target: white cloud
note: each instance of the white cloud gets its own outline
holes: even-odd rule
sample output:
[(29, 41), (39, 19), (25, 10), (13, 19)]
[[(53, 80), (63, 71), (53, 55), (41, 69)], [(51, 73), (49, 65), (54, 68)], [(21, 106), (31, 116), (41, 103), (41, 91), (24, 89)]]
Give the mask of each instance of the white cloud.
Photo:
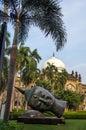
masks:
[[(74, 69), (74, 70), (79, 72), (82, 76), (82, 81), (86, 83), (86, 14), (85, 16), (86, 8), (86, 0), (64, 0), (59, 4), (61, 4), (62, 10), (63, 16), (64, 14), (63, 20), (67, 30), (67, 43), (64, 47), (62, 51), (56, 52), (56, 48), (54, 43), (51, 37), (45, 38), (44, 34), (39, 29), (35, 27), (31, 27), (29, 32), (29, 36), (26, 42), (24, 43), (28, 46), (33, 50), (33, 49), (37, 48), (38, 52), (42, 58), (42, 60), (39, 65), (39, 67), (42, 66), (43, 62), (52, 56), (53, 52), (55, 52), (57, 58), (61, 59), (65, 64), (70, 72)], [(12, 30), (9, 25), (8, 27), (8, 31), (9, 29), (11, 34)]]

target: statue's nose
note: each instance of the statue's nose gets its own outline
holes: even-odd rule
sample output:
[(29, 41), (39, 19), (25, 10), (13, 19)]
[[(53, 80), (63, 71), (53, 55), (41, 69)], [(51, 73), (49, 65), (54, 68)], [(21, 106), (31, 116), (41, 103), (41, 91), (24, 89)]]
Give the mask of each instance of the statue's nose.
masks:
[(47, 99), (41, 98), (40, 96), (39, 100), (45, 104), (47, 105), (51, 105), (52, 103), (52, 101)]
[(39, 100), (44, 103), (46, 104), (47, 102), (45, 99), (40, 97)]

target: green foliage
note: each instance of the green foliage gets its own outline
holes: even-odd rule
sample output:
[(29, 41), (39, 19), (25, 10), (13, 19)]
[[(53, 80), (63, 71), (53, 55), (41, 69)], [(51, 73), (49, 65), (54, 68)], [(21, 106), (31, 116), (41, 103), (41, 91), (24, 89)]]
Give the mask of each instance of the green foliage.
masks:
[(84, 95), (79, 94), (75, 92), (68, 90), (63, 90), (58, 92), (57, 91), (57, 95), (63, 100), (66, 100), (67, 101), (67, 105), (68, 109), (71, 109), (76, 110), (77, 108), (82, 102), (84, 98)]
[(75, 112), (71, 111), (67, 111), (69, 112), (64, 112), (63, 117), (64, 115), (65, 119), (86, 119), (86, 111), (77, 111)]
[(1, 80), (0, 93), (0, 94), (6, 89), (8, 80), (8, 75), (9, 63), (9, 59), (6, 57), (4, 57), (3, 60), (3, 67)]
[[(19, 24), (19, 37), (18, 35), (19, 42), (20, 42), (24, 41), (27, 37), (29, 29), (31, 25), (34, 25), (40, 28), (45, 34), (45, 36), (48, 36), (50, 34), (52, 38), (55, 42), (56, 48), (57, 50), (61, 49), (64, 45), (66, 41), (66, 32), (64, 24), (62, 18), (61, 8), (58, 1), (60, 0), (54, 1), (56, 0), (47, 0), (49, 1), (43, 0), (30, 0), (32, 1), (25, 0), (21, 0), (20, 4), (19, 1), (20, 0), (14, 0), (9, 2), (8, 0), (7, 1), (9, 7), (8, 14), (10, 13), (10, 15), (6, 15), (6, 13), (1, 10), (0, 11), (0, 22), (3, 22), (3, 19), (6, 18), (7, 20), (7, 22), (11, 22), (13, 26), (15, 26), (18, 20)], [(21, 9), (21, 13), (19, 13), (20, 9)], [(5, 0), (0, 0), (3, 1)], [(20, 6), (21, 8), (19, 8)], [(2, 5), (2, 2), (1, 3)]]
[(16, 70), (20, 72), (21, 79), (25, 86), (26, 85), (27, 85), (33, 82), (35, 82), (35, 80), (37, 69), (37, 64), (41, 59), (41, 58), (38, 53), (37, 50), (38, 49), (34, 49), (32, 52), (29, 47), (23, 46), (22, 44), (19, 46), (17, 59)]
[[(86, 111), (67, 111), (69, 112), (64, 112), (63, 115), (64, 118), (67, 119), (86, 119)], [(45, 114), (43, 115), (48, 116), (52, 116), (50, 117), (55, 116), (52, 112), (48, 111), (43, 113)]]
[(48, 124), (44, 125), (40, 125), (38, 124), (39, 125), (35, 124), (37, 125), (33, 124), (35, 125), (31, 124), (27, 125), (29, 124), (24, 124), (24, 130), (85, 130), (86, 128), (86, 120), (81, 120), (83, 119), (79, 120), (81, 119), (77, 120), (79, 119), (71, 120), (73, 119), (69, 120), (65, 120), (65, 125), (61, 124), (63, 125), (60, 124), (56, 125), (46, 125)]
[(3, 123), (2, 119), (1, 121), (0, 119), (0, 130), (23, 130), (23, 127), (19, 125), (14, 122)]
[(59, 73), (57, 67), (54, 67), (56, 66), (49, 64), (51, 63), (48, 63), (48, 67), (47, 68), (42, 70), (42, 71), (39, 75), (39, 76), (36, 81), (36, 84), (39, 86), (41, 86), (45, 88), (54, 93), (54, 94), (58, 92), (58, 90), (60, 90), (64, 89), (64, 86), (67, 80), (68, 76), (67, 72), (64, 70), (60, 73), (60, 71)]
[(68, 77), (68, 73), (64, 70), (60, 73), (58, 73), (57, 78), (56, 76), (57, 80), (56, 85), (58, 86), (58, 90), (56, 91), (61, 90), (61, 92), (64, 88), (64, 86), (67, 81)]
[[(8, 80), (8, 74), (9, 64), (9, 60), (6, 56), (6, 50), (4, 53), (3, 59), (2, 57), (2, 62), (0, 60), (1, 63), (0, 64), (2, 63), (2, 69), (1, 71), (2, 75), (1, 73), (0, 76), (1, 74), (0, 79), (1, 77), (0, 82), (1, 82), (0, 89), (0, 94), (6, 89)], [(9, 32), (6, 32), (6, 39), (5, 50), (8, 48), (10, 44), (10, 36)], [(0, 26), (0, 32), (1, 30), (1, 24)], [(1, 40), (1, 39), (0, 38), (0, 40)], [(1, 48), (0, 47), (0, 49), (1, 49)], [(1, 58), (0, 57), (0, 59), (1, 59)]]
[(36, 85), (43, 87), (46, 89), (50, 91), (51, 89), (50, 82), (45, 80), (46, 79), (42, 80), (38, 79), (36, 83)]
[[(22, 1), (16, 0), (1, 0), (1, 4), (5, 2), (7, 2), (4, 4), (8, 7), (6, 8), (8, 10), (5, 13), (4, 11), (0, 9), (0, 22), (3, 22), (4, 18), (8, 21), (6, 22), (11, 22), (15, 30), (14, 31), (14, 36), (12, 46), (12, 50), (10, 62), (9, 76), (7, 96), (7, 102), (5, 114), (5, 119), (4, 119), (6, 122), (9, 115), (9, 111), (10, 107), (11, 96), (13, 85), (15, 71), (15, 67), (17, 56), (17, 49), (18, 45), (20, 42), (24, 42), (28, 35), (29, 30), (31, 25), (35, 25), (41, 29), (47, 37), (50, 34), (52, 38), (55, 42), (56, 48), (58, 50), (62, 48), (66, 42), (66, 33), (62, 18), (63, 14), (62, 16), (60, 5), (59, 7), (59, 2), (54, 0), (47, 0), (49, 1), (43, 0), (29, 0), (31, 1), (25, 0), (20, 0)], [(15, 53), (13, 53), (14, 51), (15, 49)]]
[(49, 111), (47, 111), (43, 113), (45, 116), (52, 116), (50, 117), (55, 116), (57, 116), (55, 114)]
[[(64, 118), (67, 119), (86, 119), (86, 111), (67, 111), (69, 112), (64, 112), (63, 115)], [(18, 112), (14, 109), (10, 114), (10, 119), (13, 120), (17, 120), (17, 118), (23, 114), (25, 110), (20, 109)], [(55, 116), (56, 116), (56, 115), (49, 111), (47, 111), (43, 113), (45, 116), (52, 116), (50, 117)]]
[(23, 114), (25, 110), (21, 109), (18, 110), (18, 113), (16, 109), (14, 109), (14, 111), (13, 109), (11, 113), (10, 111), (10, 116), (8, 117), (12, 120), (17, 120), (17, 118)]

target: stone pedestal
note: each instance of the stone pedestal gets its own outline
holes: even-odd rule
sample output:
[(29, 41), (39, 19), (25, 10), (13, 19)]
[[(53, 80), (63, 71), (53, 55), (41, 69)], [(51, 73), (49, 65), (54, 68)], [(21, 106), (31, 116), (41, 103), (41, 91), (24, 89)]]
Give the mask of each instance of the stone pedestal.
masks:
[(21, 116), (17, 119), (17, 122), (27, 124), (45, 124), (54, 125), (61, 124), (65, 124), (65, 119), (63, 117), (59, 118), (55, 116), (56, 117), (52, 117), (44, 116), (43, 113), (40, 112), (36, 110), (29, 110), (27, 111)]
[(65, 124), (65, 120), (62, 116), (62, 118), (52, 117), (31, 117), (33, 118), (29, 117), (19, 117), (17, 120), (17, 122), (27, 124), (43, 124), (54, 125), (61, 124)]

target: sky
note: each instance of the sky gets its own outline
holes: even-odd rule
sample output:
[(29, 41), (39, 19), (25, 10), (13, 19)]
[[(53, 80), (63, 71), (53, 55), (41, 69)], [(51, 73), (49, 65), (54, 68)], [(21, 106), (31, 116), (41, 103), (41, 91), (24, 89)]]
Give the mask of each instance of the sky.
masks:
[[(80, 74), (81, 74), (82, 79), (82, 83), (85, 84), (86, 84), (86, 48), (86, 12), (86, 0), (60, 0), (60, 7), (62, 8), (63, 18), (62, 17), (65, 27), (66, 27), (67, 37), (67, 42), (62, 50), (61, 50), (57, 52), (56, 50), (55, 43), (49, 35), (47, 38), (46, 38), (44, 34), (39, 28), (35, 27), (31, 27), (30, 29), (28, 38), (26, 42), (25, 41), (25, 45), (30, 47), (31, 49), (32, 50), (37, 49), (39, 54), (40, 55), (42, 59), (38, 65), (38, 68), (42, 69), (41, 68), (42, 66), (45, 61), (52, 57), (54, 51), (54, 53), (56, 58), (62, 60), (65, 65), (68, 72), (70, 74), (73, 69), (76, 73), (76, 71)], [(8, 25), (8, 30), (12, 30), (13, 29), (9, 26)]]

